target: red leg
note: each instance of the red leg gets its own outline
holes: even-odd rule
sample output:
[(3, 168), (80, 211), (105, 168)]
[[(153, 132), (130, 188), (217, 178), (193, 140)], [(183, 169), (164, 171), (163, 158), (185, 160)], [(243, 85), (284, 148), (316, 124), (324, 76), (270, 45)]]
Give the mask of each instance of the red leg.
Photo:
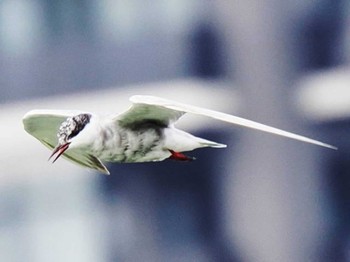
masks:
[(172, 150), (169, 150), (171, 154), (172, 155), (168, 158), (179, 161), (190, 161), (195, 160), (195, 158), (187, 156), (180, 152), (176, 152)]

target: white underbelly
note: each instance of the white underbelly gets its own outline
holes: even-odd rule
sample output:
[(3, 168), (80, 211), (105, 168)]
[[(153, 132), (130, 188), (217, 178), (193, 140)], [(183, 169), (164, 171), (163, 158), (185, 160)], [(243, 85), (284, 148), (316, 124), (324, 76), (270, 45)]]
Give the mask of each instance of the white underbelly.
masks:
[(114, 133), (112, 136), (108, 137), (108, 140), (101, 143), (97, 148), (103, 148), (103, 150), (97, 150), (93, 153), (103, 161), (112, 162), (142, 162), (161, 161), (167, 158), (171, 155), (170, 151), (164, 146), (164, 138), (163, 133), (158, 132), (160, 131), (150, 129), (146, 131), (137, 131), (123, 130), (122, 132)]

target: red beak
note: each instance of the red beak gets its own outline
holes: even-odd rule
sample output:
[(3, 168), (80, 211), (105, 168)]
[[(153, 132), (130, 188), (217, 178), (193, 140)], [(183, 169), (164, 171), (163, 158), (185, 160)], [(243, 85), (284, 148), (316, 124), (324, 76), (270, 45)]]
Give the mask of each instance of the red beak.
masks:
[(68, 148), (70, 143), (64, 143), (66, 144), (58, 145), (56, 146), (53, 151), (51, 155), (48, 160), (50, 160), (56, 153), (57, 155), (53, 161), (52, 163), (54, 163)]

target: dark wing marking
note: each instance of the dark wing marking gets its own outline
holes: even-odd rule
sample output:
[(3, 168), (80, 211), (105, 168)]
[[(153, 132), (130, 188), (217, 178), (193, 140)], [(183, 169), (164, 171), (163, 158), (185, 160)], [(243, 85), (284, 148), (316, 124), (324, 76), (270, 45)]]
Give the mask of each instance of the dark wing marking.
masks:
[(139, 103), (134, 103), (128, 111), (117, 116), (116, 119), (122, 127), (132, 128), (143, 124), (147, 122), (160, 126), (165, 127), (172, 123), (176, 122), (185, 112), (181, 112), (156, 105)]

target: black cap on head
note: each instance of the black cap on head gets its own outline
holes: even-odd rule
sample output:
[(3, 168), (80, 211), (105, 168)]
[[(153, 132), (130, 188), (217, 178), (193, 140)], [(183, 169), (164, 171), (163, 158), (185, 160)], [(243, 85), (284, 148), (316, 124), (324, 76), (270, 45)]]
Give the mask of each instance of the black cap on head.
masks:
[(67, 118), (61, 125), (60, 127), (57, 135), (59, 144), (63, 144), (67, 142), (70, 139), (76, 136), (80, 131), (84, 129), (84, 128), (90, 121), (91, 115), (89, 114), (80, 114), (75, 116)]

